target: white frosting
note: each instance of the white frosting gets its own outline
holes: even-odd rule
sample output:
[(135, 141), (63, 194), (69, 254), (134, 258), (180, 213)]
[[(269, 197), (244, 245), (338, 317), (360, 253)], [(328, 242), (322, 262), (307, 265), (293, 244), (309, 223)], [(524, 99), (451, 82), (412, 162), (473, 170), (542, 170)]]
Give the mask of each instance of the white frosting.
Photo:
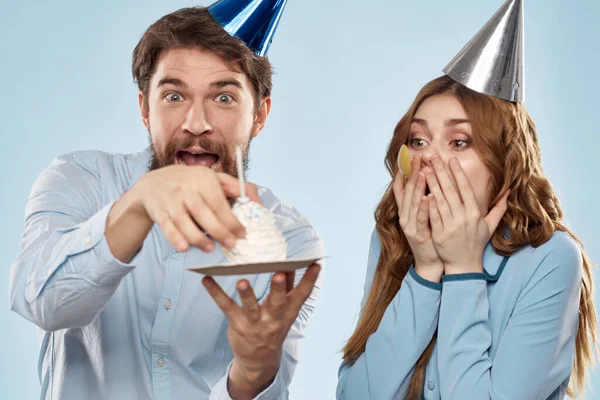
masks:
[(244, 226), (247, 233), (246, 238), (237, 240), (235, 246), (231, 249), (223, 248), (223, 252), (231, 264), (242, 264), (271, 261), (281, 261), (287, 259), (287, 244), (282, 232), (276, 227), (274, 216), (265, 208), (259, 204), (251, 201), (236, 203), (233, 208), (233, 213)]

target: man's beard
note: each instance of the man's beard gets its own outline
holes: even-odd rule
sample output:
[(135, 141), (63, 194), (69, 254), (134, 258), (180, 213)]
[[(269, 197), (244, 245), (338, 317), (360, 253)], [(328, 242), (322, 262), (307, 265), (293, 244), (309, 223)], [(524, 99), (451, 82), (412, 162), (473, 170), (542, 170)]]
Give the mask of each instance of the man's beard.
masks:
[[(230, 154), (225, 144), (215, 143), (204, 136), (189, 136), (182, 140), (169, 142), (164, 150), (160, 151), (157, 149), (152, 141), (151, 135), (149, 135), (150, 146), (152, 154), (149, 166), (150, 171), (177, 163), (176, 154), (180, 151), (195, 146), (200, 146), (205, 152), (216, 154), (220, 165), (221, 171), (237, 178), (238, 178), (236, 163), (235, 157)], [(244, 150), (242, 147), (242, 159), (244, 179), (246, 180), (250, 164), (249, 154), (251, 138)]]

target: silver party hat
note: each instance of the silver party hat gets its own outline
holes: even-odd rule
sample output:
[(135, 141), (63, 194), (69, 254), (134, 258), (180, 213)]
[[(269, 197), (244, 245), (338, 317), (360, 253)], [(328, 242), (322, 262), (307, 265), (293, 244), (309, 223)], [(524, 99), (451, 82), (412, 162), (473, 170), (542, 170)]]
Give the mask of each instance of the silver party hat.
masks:
[(469, 88), (478, 92), (513, 102), (524, 102), (524, 19), (523, 4), (524, 0), (507, 0), (502, 6), (443, 70), (446, 75)]

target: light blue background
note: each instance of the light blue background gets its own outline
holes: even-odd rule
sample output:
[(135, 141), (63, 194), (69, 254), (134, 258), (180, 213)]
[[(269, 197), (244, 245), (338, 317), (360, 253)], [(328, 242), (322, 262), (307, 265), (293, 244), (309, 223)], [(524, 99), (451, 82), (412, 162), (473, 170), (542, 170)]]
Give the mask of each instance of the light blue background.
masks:
[[(324, 237), (329, 260), (320, 305), (307, 332), (301, 359), (291, 389), (292, 399), (333, 399), (341, 347), (353, 329), (361, 297), (373, 211), (389, 178), (383, 168), (383, 157), (395, 123), (401, 117), (422, 85), (439, 74), (445, 65), (502, 3), (498, 0), (414, 1), (290, 0), (269, 54), (276, 69), (273, 110), (265, 132), (253, 143), (251, 179), (270, 188), (305, 214)], [(34, 326), (9, 310), (7, 290), (9, 267), (19, 251), (25, 199), (35, 178), (59, 154), (78, 149), (98, 149), (114, 152), (134, 152), (146, 147), (147, 135), (139, 118), (135, 88), (130, 75), (131, 52), (145, 29), (161, 15), (195, 3), (184, 1), (139, 0), (91, 2), (74, 1), (20, 3), (4, 0), (0, 4), (0, 70), (2, 93), (0, 97), (0, 128), (3, 165), (0, 206), (0, 265), (0, 328), (0, 390), (2, 399), (36, 399), (39, 395), (37, 368), (38, 345)], [(600, 38), (600, 3), (593, 0), (570, 2), (554, 0), (533, 0), (526, 2), (526, 104), (537, 123), (545, 170), (560, 198), (565, 211), (567, 224), (582, 238), (592, 259), (600, 261), (600, 243), (597, 238), (600, 215), (595, 205), (600, 197), (598, 146)], [(600, 373), (592, 375), (596, 392), (600, 387)]]

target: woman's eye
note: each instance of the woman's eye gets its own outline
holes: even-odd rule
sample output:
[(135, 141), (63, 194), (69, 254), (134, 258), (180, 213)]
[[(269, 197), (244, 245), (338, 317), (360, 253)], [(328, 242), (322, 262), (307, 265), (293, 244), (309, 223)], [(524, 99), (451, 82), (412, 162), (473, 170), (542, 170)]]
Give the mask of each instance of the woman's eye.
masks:
[(409, 147), (419, 149), (417, 148), (421, 148), (425, 146), (427, 142), (423, 139), (415, 138), (409, 140)]
[(457, 149), (462, 149), (468, 147), (470, 144), (470, 142), (463, 140), (457, 139), (459, 140), (453, 140), (451, 143), (452, 147), (456, 148)]
[(216, 99), (217, 102), (227, 104), (232, 102), (233, 100), (233, 98), (229, 95), (228, 95), (222, 94), (224, 95), (219, 95)]
[(179, 102), (183, 100), (183, 97), (177, 93), (170, 93), (166, 95), (167, 100), (168, 100), (171, 102)]

